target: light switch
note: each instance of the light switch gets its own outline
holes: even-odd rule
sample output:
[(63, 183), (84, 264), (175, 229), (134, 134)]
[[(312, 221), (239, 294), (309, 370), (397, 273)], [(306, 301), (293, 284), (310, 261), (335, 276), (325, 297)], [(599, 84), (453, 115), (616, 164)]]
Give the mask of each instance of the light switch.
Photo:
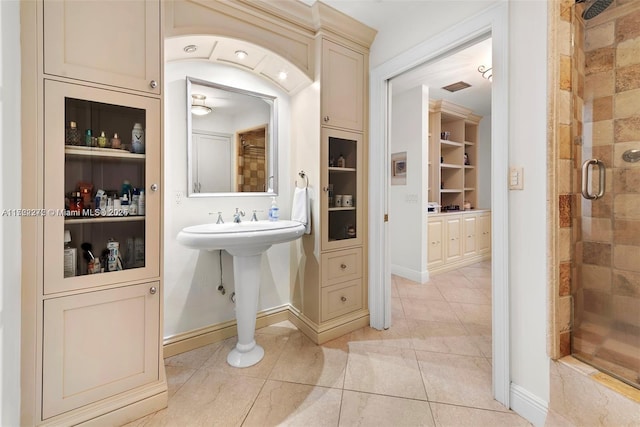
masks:
[(510, 167), (509, 172), (509, 190), (523, 190), (523, 167)]

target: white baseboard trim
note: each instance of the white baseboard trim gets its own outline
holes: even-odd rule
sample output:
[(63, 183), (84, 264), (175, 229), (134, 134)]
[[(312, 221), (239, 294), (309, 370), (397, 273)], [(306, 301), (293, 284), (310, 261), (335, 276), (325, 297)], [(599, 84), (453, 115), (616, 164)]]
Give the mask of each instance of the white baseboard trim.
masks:
[(391, 274), (399, 276), (405, 278), (409, 280), (423, 284), (429, 282), (429, 271), (426, 270), (422, 271), (418, 271), (401, 266), (391, 264)]
[(511, 383), (510, 388), (510, 409), (517, 413), (537, 427), (544, 427), (548, 409), (548, 403), (517, 384)]

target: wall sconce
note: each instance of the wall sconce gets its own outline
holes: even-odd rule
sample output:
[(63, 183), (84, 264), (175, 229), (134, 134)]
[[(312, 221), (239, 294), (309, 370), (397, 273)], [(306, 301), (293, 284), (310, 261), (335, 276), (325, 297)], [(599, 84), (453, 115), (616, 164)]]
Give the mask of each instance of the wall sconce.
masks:
[(478, 72), (480, 72), (483, 78), (488, 79), (486, 80), (492, 81), (492, 67), (488, 67), (488, 68), (483, 65), (482, 65), (478, 67)]
[(192, 101), (191, 110), (192, 114), (196, 115), (201, 116), (208, 114), (212, 112), (212, 108), (205, 105), (205, 101), (206, 97), (205, 95), (197, 94), (192, 94)]

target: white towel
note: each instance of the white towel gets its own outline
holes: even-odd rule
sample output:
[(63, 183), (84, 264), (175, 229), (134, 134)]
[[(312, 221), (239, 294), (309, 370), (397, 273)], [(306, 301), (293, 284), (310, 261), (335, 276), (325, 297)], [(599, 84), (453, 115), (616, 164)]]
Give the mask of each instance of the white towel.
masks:
[(310, 234), (311, 230), (311, 227), (309, 215), (309, 202), (307, 188), (302, 188), (296, 187), (294, 192), (292, 208), (291, 215), (292, 220), (300, 222), (305, 225), (305, 234)]

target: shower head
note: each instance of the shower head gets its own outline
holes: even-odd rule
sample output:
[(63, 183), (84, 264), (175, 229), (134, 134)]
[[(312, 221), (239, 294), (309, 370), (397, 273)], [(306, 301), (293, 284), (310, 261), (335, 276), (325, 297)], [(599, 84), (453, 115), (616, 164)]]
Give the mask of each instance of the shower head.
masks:
[(595, 17), (605, 10), (614, 0), (577, 0), (576, 3), (580, 3), (585, 2), (585, 8), (582, 16), (586, 21)]

